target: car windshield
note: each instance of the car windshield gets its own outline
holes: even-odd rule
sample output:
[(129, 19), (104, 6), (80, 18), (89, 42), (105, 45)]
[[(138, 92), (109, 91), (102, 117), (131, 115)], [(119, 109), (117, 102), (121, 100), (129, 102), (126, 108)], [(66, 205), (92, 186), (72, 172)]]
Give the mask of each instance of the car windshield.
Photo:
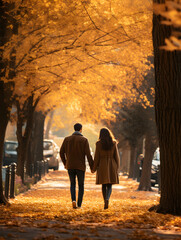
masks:
[(5, 150), (8, 151), (16, 151), (18, 146), (18, 143), (5, 143)]
[(44, 150), (48, 150), (52, 149), (52, 142), (44, 141), (43, 144), (43, 148)]

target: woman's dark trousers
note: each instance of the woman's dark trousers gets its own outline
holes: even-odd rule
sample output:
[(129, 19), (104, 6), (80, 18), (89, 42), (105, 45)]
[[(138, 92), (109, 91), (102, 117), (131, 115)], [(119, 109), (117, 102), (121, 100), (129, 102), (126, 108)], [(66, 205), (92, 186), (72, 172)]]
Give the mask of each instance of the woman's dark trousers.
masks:
[(78, 201), (77, 203), (78, 207), (81, 207), (82, 202), (84, 193), (84, 183), (85, 171), (80, 170), (76, 169), (69, 169), (68, 172), (70, 180), (70, 187), (71, 197), (72, 201), (76, 201), (76, 177), (77, 175), (78, 183), (78, 187), (79, 185), (78, 192)]
[(104, 200), (108, 200), (109, 201), (112, 191), (112, 184), (102, 184), (102, 192)]

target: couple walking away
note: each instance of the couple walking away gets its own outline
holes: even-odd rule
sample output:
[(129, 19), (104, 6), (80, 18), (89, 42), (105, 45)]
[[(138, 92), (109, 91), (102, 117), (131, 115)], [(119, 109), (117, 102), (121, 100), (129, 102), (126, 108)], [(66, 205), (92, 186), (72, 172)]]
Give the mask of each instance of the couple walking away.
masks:
[[(110, 198), (112, 190), (112, 184), (118, 184), (119, 182), (118, 173), (120, 160), (118, 151), (117, 144), (111, 132), (108, 128), (102, 128), (100, 131), (99, 139), (96, 143), (96, 148), (94, 157), (94, 161), (91, 155), (88, 141), (82, 134), (82, 126), (79, 122), (74, 125), (75, 132), (72, 135), (65, 138), (60, 149), (60, 156), (63, 163), (68, 172), (70, 180), (70, 187), (72, 203), (73, 208), (80, 208), (82, 204), (83, 197), (84, 191), (84, 182), (86, 166), (85, 162), (85, 158), (87, 155), (88, 162), (92, 173), (96, 172), (96, 184), (102, 184), (102, 193), (104, 201), (104, 209), (108, 208)], [(79, 191), (78, 192), (78, 200), (76, 204), (76, 177), (77, 175)]]

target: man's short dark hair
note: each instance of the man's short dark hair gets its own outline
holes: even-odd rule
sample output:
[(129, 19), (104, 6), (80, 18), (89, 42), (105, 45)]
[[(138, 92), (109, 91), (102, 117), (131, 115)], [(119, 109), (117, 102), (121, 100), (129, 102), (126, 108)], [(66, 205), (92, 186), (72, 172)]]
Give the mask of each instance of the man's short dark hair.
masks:
[(80, 131), (82, 129), (82, 125), (80, 123), (76, 123), (74, 126), (74, 130), (76, 131)]

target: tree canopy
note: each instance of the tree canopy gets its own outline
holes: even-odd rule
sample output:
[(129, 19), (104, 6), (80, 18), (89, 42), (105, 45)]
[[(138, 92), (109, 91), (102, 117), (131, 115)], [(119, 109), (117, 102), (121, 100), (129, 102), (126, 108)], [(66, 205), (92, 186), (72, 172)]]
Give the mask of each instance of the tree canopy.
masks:
[[(84, 113), (81, 115), (88, 115), (87, 108), (92, 109), (91, 102), (98, 109), (110, 109), (110, 104), (118, 98), (135, 94), (131, 91), (133, 83), (139, 85), (144, 75), (144, 73), (149, 67), (147, 56), (152, 53), (151, 32), (151, 7), (149, 1), (145, 2), (141, 0), (134, 1), (132, 5), (129, 1), (112, 1), (108, 0), (102, 1), (63, 1), (58, 0), (50, 1), (42, 0), (37, 2), (33, 0), (29, 1), (14, 1), (15, 8), (9, 13), (14, 19), (14, 25), (11, 23), (8, 28), (14, 28), (18, 26), (18, 33), (12, 35), (9, 41), (3, 47), (3, 58), (8, 61), (13, 52), (16, 58), (16, 64), (13, 66), (15, 87), (14, 92), (15, 96), (20, 102), (24, 102), (26, 98), (33, 93), (35, 97), (40, 97), (45, 93), (54, 92), (54, 95), (61, 95), (61, 102), (66, 102), (73, 98), (77, 105), (81, 103)], [(6, 69), (5, 82), (9, 81), (7, 75), (12, 69), (9, 65)], [(92, 118), (99, 119), (101, 113), (93, 114), (91, 113)], [(105, 117), (105, 112), (101, 114)]]

